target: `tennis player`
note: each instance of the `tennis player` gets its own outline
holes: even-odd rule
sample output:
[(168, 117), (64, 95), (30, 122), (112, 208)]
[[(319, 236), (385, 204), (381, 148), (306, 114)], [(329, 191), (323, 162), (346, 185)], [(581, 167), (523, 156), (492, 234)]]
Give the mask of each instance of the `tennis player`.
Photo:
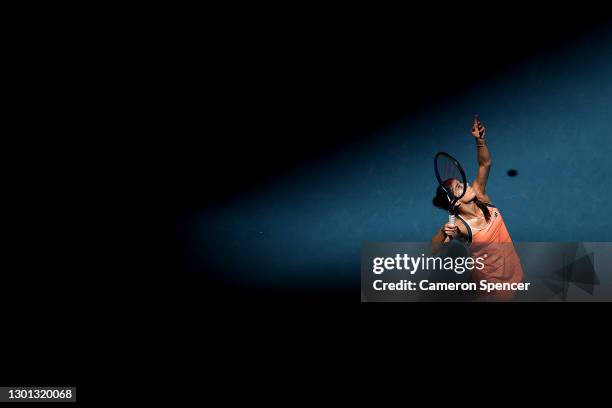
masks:
[[(511, 238), (499, 209), (491, 203), (490, 197), (486, 194), (486, 187), (492, 162), (485, 138), (486, 129), (475, 115), (471, 133), (476, 142), (478, 169), (476, 178), (470, 186), (469, 182), (465, 187), (457, 179), (448, 179), (444, 181), (444, 185), (452, 190), (456, 196), (460, 196), (463, 188), (467, 189), (464, 195), (455, 204), (456, 218), (459, 222), (454, 224), (448, 223), (442, 226), (432, 239), (432, 248), (438, 248), (443, 244), (455, 239), (470, 245), (473, 258), (484, 257), (484, 266), (483, 270), (472, 269), (471, 274), (471, 279), (476, 282), (484, 280), (490, 283), (514, 283), (521, 282), (524, 276), (520, 261), (515, 251)], [(438, 186), (436, 195), (433, 199), (433, 205), (448, 212), (451, 205), (447, 195), (442, 187)], [(486, 295), (496, 300), (508, 300), (514, 296), (514, 292), (510, 290), (499, 290)]]

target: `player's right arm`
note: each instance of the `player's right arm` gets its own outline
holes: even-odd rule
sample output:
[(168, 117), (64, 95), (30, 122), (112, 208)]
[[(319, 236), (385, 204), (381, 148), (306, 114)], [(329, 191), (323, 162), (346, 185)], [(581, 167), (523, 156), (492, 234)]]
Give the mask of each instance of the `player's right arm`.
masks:
[(449, 223), (445, 223), (437, 232), (432, 239), (430, 243), (430, 253), (432, 254), (437, 253), (442, 245), (449, 242), (452, 239), (458, 238), (461, 234), (461, 232), (456, 224), (454, 225)]

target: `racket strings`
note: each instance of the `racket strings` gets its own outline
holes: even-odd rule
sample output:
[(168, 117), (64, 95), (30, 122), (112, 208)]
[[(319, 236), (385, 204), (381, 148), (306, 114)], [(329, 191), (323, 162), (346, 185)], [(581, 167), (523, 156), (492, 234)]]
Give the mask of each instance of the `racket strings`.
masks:
[[(465, 187), (462, 181), (462, 177), (461, 173), (459, 169), (454, 162), (444, 157), (444, 162), (442, 166), (441, 165), (442, 170), (440, 173), (441, 178), (444, 180), (444, 183), (451, 194), (453, 194), (456, 198), (462, 194)], [(453, 190), (452, 187), (448, 182), (453, 179), (457, 180), (461, 183), (457, 188), (457, 190)]]

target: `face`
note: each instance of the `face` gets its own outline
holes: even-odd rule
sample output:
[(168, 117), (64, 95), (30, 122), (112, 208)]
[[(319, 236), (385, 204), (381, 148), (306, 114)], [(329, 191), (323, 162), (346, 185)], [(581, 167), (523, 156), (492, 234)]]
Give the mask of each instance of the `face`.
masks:
[[(467, 203), (474, 199), (475, 193), (471, 186), (467, 182), (466, 184), (467, 189), (463, 197), (458, 201), (461, 203)], [(453, 179), (450, 187), (455, 196), (459, 196), (463, 190), (463, 185), (457, 180)]]

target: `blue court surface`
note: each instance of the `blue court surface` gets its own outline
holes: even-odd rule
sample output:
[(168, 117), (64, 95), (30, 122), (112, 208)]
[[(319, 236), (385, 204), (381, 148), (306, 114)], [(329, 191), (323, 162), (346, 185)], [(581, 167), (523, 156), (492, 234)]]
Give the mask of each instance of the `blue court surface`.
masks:
[[(431, 201), (437, 186), (433, 170), (433, 158), (436, 152), (445, 151), (455, 156), (463, 165), (470, 181), (475, 177), (476, 151), (470, 129), (473, 114), (477, 113), (487, 128), (487, 140), (494, 161), (487, 190), (492, 200), (500, 209), (514, 241), (612, 241), (612, 32), (608, 29), (591, 34), (561, 48), (550, 50), (493, 77), (482, 80), (470, 90), (446, 99), (426, 112), (395, 123), (370, 135), (367, 139), (346, 146), (342, 151), (323, 157), (233, 200), (222, 207), (205, 209), (198, 215), (184, 221), (180, 231), (189, 237), (189, 251), (203, 270), (215, 270), (226, 282), (253, 288), (359, 288), (360, 250), (364, 242), (428, 241), (447, 218), (446, 213), (433, 207)], [(514, 178), (508, 175), (508, 170), (517, 170)]]

